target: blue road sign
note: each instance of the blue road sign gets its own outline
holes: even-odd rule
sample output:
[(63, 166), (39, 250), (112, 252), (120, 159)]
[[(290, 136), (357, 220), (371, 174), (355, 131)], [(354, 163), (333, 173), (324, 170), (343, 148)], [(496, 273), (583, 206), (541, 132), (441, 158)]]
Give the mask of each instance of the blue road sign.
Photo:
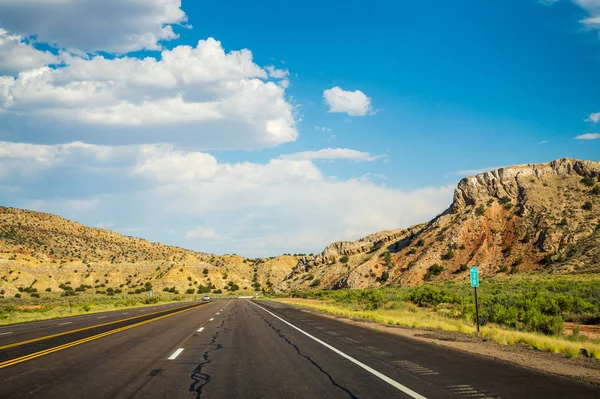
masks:
[(470, 278), (471, 286), (474, 287), (478, 287), (479, 285), (479, 281), (478, 270), (477, 266), (472, 266), (470, 269)]

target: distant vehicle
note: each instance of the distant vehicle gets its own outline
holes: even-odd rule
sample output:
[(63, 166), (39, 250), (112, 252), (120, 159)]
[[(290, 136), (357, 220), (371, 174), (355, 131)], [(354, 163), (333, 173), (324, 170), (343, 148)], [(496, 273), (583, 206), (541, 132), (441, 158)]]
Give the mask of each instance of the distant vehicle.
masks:
[(205, 295), (202, 299), (203, 301), (207, 301), (211, 299), (210, 298), (208, 295)]

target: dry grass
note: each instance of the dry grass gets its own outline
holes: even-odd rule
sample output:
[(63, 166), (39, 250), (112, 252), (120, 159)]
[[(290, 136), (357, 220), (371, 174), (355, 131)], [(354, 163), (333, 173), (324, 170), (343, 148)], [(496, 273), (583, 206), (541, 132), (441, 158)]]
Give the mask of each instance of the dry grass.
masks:
[[(468, 334), (476, 334), (476, 329), (474, 325), (463, 320), (446, 318), (427, 310), (408, 303), (394, 304), (393, 308), (386, 308), (374, 310), (366, 310), (344, 307), (327, 300), (316, 300), (296, 298), (280, 298), (272, 300), (288, 304), (297, 305), (327, 313), (353, 318), (357, 317), (371, 320), (378, 323), (426, 329), (458, 332)], [(540, 350), (555, 353), (560, 353), (573, 358), (580, 356), (581, 349), (585, 349), (590, 357), (600, 359), (600, 344), (589, 341), (573, 342), (558, 336), (546, 336), (541, 334), (508, 330), (492, 324), (481, 328), (481, 336), (502, 345), (514, 345), (521, 344)]]
[(91, 300), (88, 302), (76, 303), (69, 307), (68, 301), (60, 300), (63, 298), (56, 298), (51, 304), (47, 304), (43, 307), (38, 309), (18, 309), (5, 313), (0, 313), (0, 325), (7, 325), (28, 322), (46, 320), (58, 318), (111, 311), (156, 306), (163, 303), (176, 302), (184, 300), (198, 299), (190, 296), (185, 298), (177, 297), (161, 297), (157, 303), (144, 303), (143, 301), (146, 297), (140, 298), (139, 302), (132, 301), (132, 297), (126, 298), (115, 297), (113, 301), (105, 301), (98, 303)]

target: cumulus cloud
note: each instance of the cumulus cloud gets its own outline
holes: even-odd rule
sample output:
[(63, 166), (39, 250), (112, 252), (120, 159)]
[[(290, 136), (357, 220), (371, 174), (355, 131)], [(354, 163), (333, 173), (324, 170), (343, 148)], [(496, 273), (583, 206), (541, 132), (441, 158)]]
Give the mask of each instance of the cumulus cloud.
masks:
[(354, 91), (346, 91), (337, 86), (324, 91), (323, 96), (327, 105), (329, 106), (329, 112), (334, 113), (346, 113), (352, 116), (364, 116), (369, 114), (372, 112), (371, 103), (371, 99), (365, 95), (362, 91), (358, 90)]
[(134, 173), (149, 176), (157, 180), (170, 182), (177, 181), (188, 181), (209, 178), (215, 175), (217, 171), (217, 160), (209, 154), (198, 152), (185, 152), (173, 150), (172, 146), (166, 145), (146, 145), (141, 147), (139, 163), (134, 167)]
[(374, 161), (381, 158), (381, 155), (375, 156), (368, 153), (350, 149), (342, 148), (326, 148), (316, 151), (308, 151), (285, 155), (282, 156), (283, 159), (294, 160), (334, 160), (338, 159), (349, 160), (357, 162)]
[(589, 122), (598, 123), (600, 120), (600, 112), (596, 112), (598, 113), (592, 113), (587, 117), (585, 121)]
[(41, 51), (36, 49), (28, 43), (24, 42), (22, 37), (10, 34), (6, 31), (0, 28), (0, 74), (13, 75), (24, 70), (33, 69), (58, 62), (58, 58), (48, 51)]
[(267, 66), (266, 69), (268, 71), (269, 75), (270, 76), (276, 79), (283, 79), (289, 76), (289, 72), (286, 68), (286, 70), (278, 69), (273, 66)]
[(160, 42), (174, 39), (179, 36), (173, 31), (173, 26), (185, 24), (187, 20), (186, 14), (181, 10), (181, 0), (104, 0), (100, 2), (95, 0), (2, 0), (0, 4), (0, 24), (9, 31), (25, 37), (36, 36), (38, 40), (60, 48), (72, 48), (91, 52), (104, 51), (118, 53), (126, 53), (139, 50), (161, 50)]
[[(207, 241), (189, 244), (194, 249), (221, 253), (234, 252), (252, 256), (261, 256), (287, 252), (315, 252), (336, 239), (354, 239), (378, 230), (406, 226), (427, 220), (449, 205), (453, 187), (448, 186), (406, 190), (383, 187), (372, 182), (374, 176), (364, 174), (358, 178), (343, 180), (325, 178), (313, 161), (314, 157), (299, 159), (274, 158), (264, 163), (243, 162), (221, 163), (207, 153), (180, 150), (170, 145), (111, 147), (101, 160), (93, 162), (107, 176), (106, 180), (94, 180), (93, 191), (82, 194), (89, 186), (90, 174), (80, 167), (90, 163), (88, 157), (69, 157), (70, 168), (84, 171), (79, 180), (69, 179), (69, 191), (58, 185), (50, 185), (50, 192), (43, 198), (39, 198), (38, 190), (29, 190), (40, 180), (26, 177), (17, 180), (22, 192), (7, 194), (11, 205), (59, 214), (92, 225), (113, 220), (115, 230), (145, 227), (137, 233), (148, 239), (179, 244), (186, 238), (210, 238), (209, 226), (220, 233)], [(55, 159), (65, 159), (65, 150), (56, 146), (40, 146), (21, 151), (31, 163), (42, 163), (47, 157), (38, 155), (59, 152)], [(37, 171), (41, 179), (53, 181), (62, 178), (55, 168), (44, 167)], [(4, 170), (7, 158), (0, 155), (0, 170)], [(126, 162), (116, 169), (112, 165), (123, 158)], [(79, 143), (71, 151), (80, 151), (86, 144)], [(85, 151), (97, 151), (96, 145)], [(58, 160), (53, 165), (62, 165)]]
[(574, 138), (577, 140), (589, 140), (600, 139), (600, 133), (587, 133), (585, 134), (579, 135)]
[(270, 147), (295, 140), (298, 136), (292, 106), (286, 99), (285, 88), (269, 80), (269, 73), (253, 62), (252, 53), (248, 50), (225, 52), (220, 42), (211, 38), (197, 42), (197, 47), (179, 46), (162, 52), (159, 59), (127, 57), (112, 59), (96, 56), (89, 59), (67, 54), (62, 55), (63, 66), (55, 69), (45, 66), (20, 72), (16, 77), (6, 76), (0, 77), (0, 111), (10, 123), (19, 139), (47, 135), (61, 141), (69, 141), (68, 132), (76, 131), (78, 139), (109, 143), (124, 143), (155, 142), (161, 140), (168, 125), (170, 140), (207, 148), (257, 148)]

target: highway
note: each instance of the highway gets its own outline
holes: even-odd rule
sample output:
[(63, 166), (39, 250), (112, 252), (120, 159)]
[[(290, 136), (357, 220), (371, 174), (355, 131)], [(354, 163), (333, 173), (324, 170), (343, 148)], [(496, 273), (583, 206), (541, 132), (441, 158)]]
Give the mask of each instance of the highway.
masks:
[(588, 398), (600, 398), (600, 387), (542, 373), (435, 345), (360, 327), (275, 302), (240, 299), (222, 299), (204, 303), (183, 303), (6, 326), (0, 327), (0, 398), (337, 398)]

